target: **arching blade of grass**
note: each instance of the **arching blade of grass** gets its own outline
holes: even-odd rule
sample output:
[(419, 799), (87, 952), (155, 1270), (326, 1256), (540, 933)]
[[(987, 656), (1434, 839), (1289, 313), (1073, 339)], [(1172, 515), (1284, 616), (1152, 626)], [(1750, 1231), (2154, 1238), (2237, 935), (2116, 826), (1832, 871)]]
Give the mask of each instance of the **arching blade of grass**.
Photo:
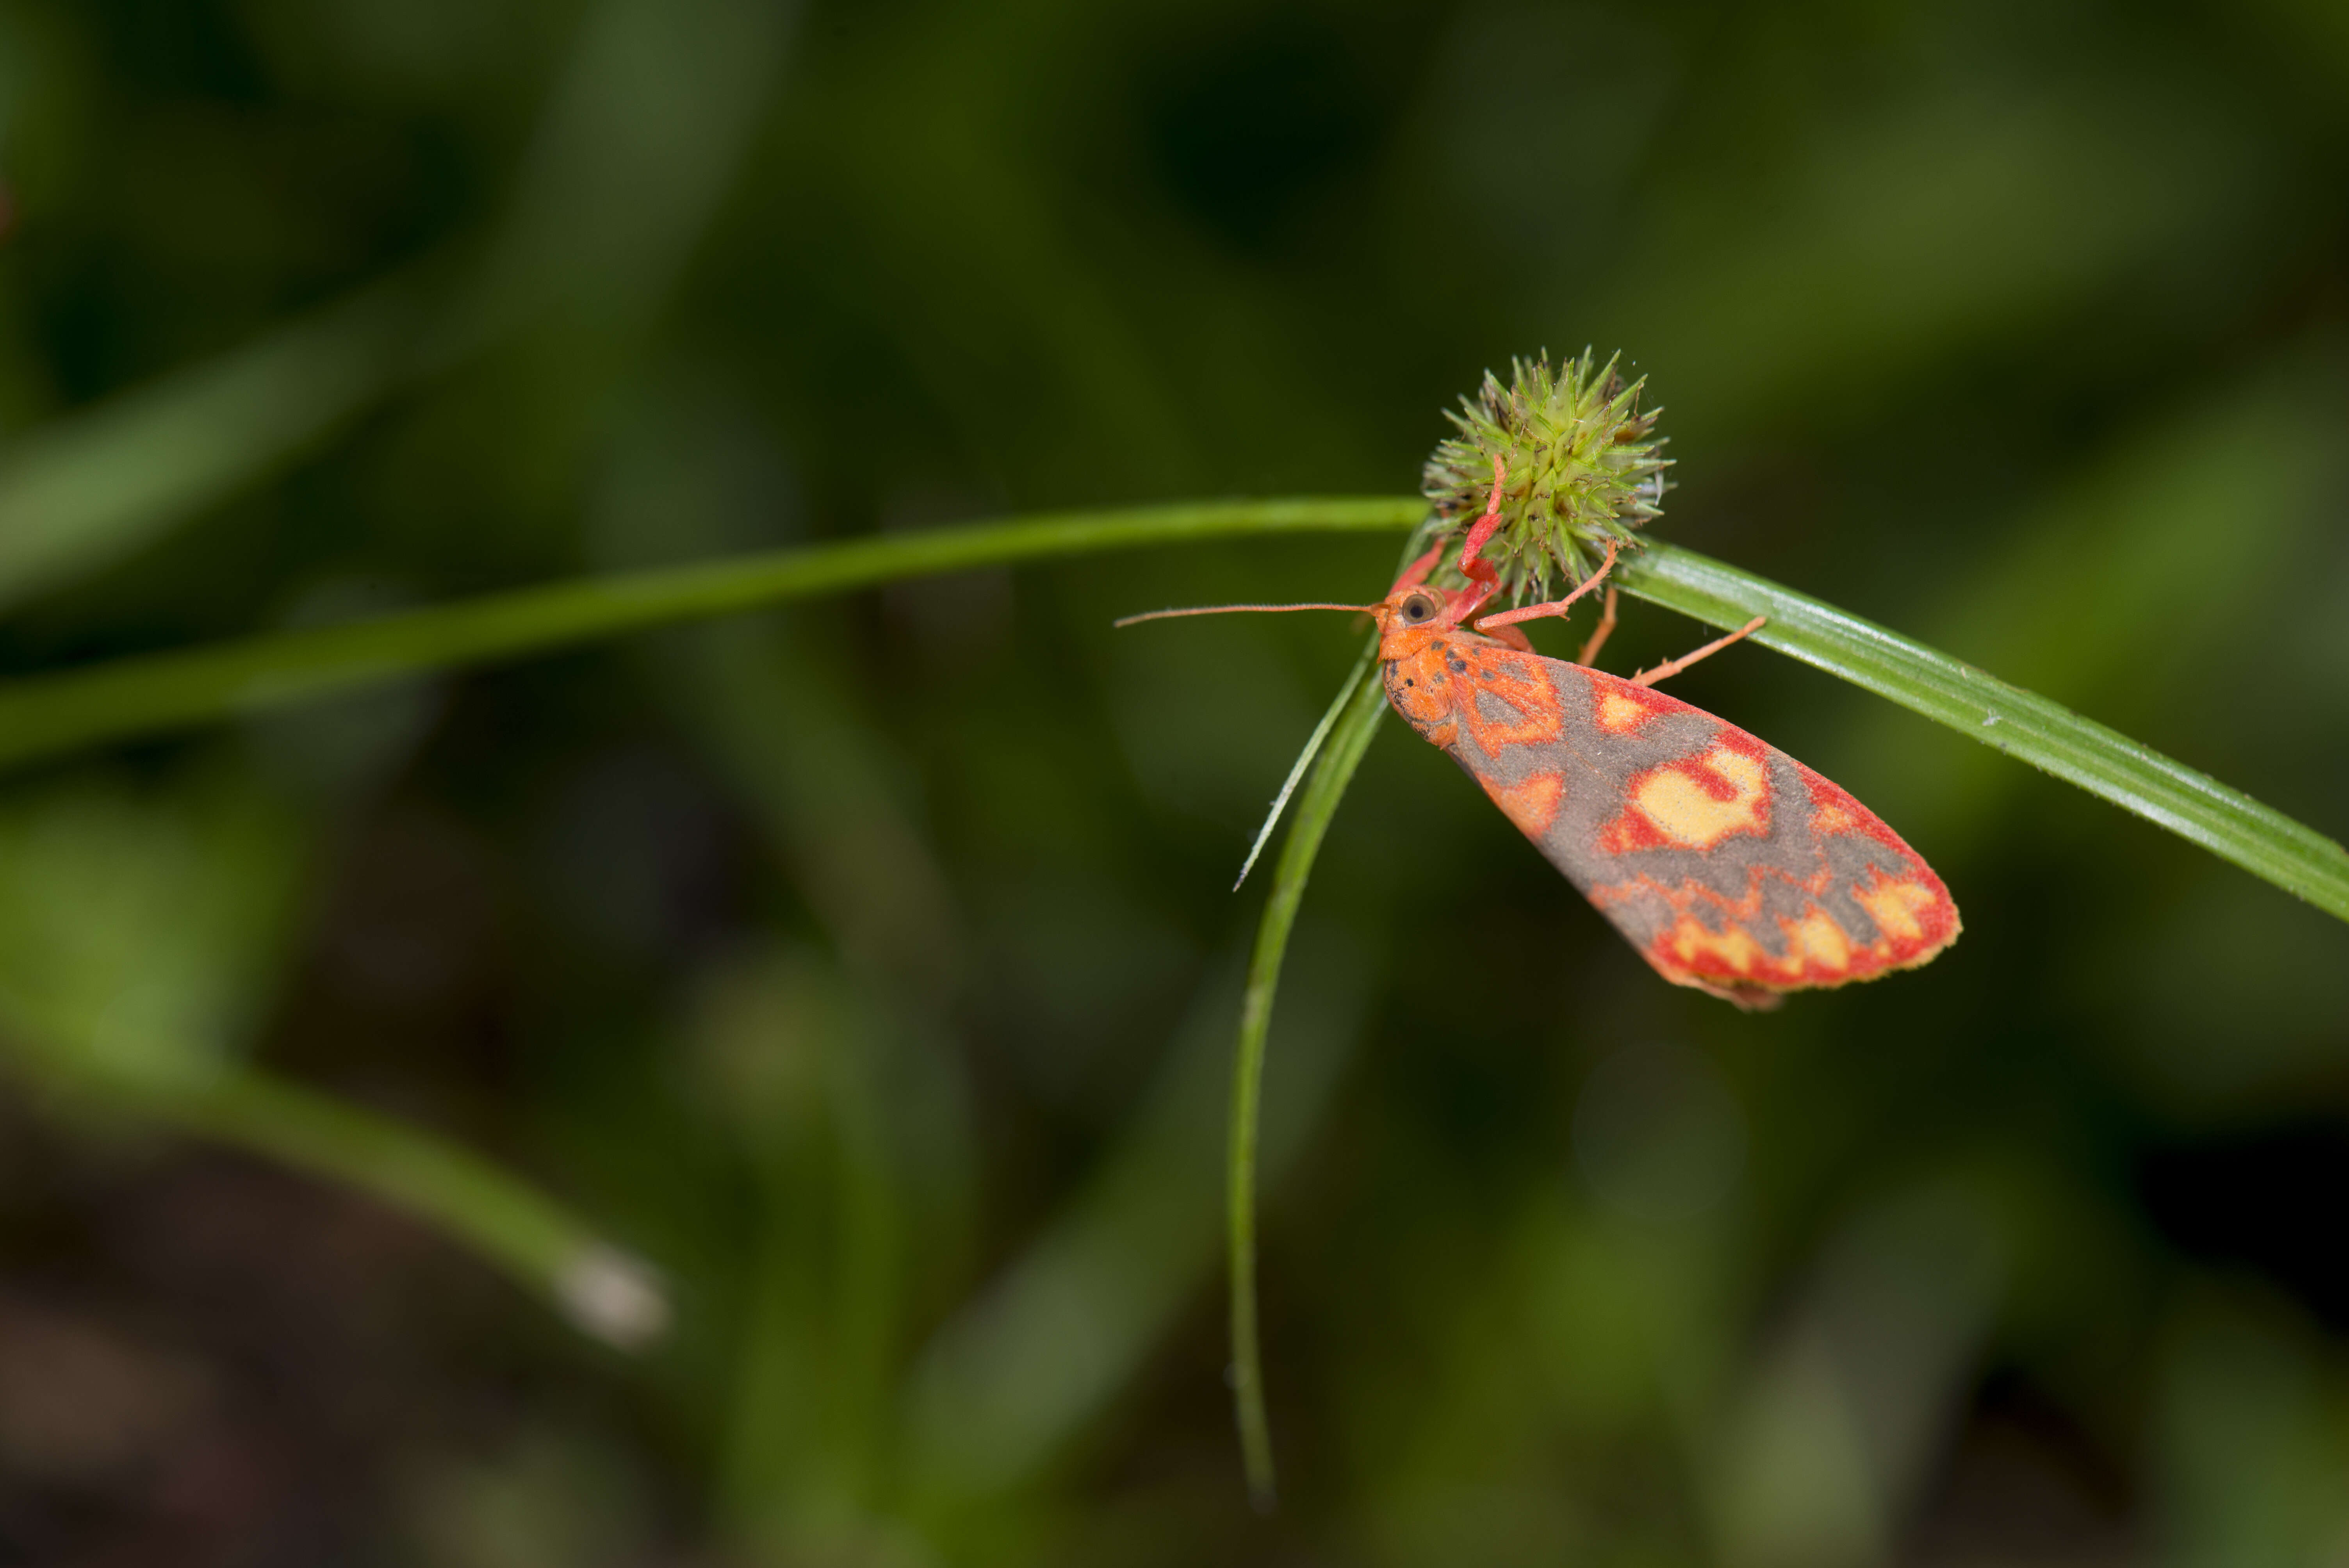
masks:
[(1753, 640), (1831, 673), (2134, 812), (2342, 919), (2349, 920), (2349, 853), (2338, 843), (2234, 789), (2060, 706), (1910, 639), (1745, 572), (1670, 544), (1651, 543), (1622, 573), (1625, 591), (1719, 627), (1735, 627), (1759, 613), (1770, 620)]
[(419, 288), (404, 280), (380, 285), (229, 353), (26, 433), (0, 457), (0, 604), (12, 603), (132, 551), (294, 454), (379, 396), (416, 357), (411, 345), (425, 319)]
[[(211, 720), (245, 710), (460, 665), (514, 657), (642, 628), (932, 573), (1149, 545), (1292, 531), (1398, 531), (1421, 520), (1424, 507), (1414, 500), (1370, 498), (1226, 502), (1050, 516), (880, 538), (533, 589), (360, 623), (280, 634), (0, 684), (0, 765)], [(1771, 620), (1755, 640), (1831, 672), (2122, 806), (2344, 919), (2349, 919), (2349, 852), (2309, 828), (2076, 714), (1915, 642), (1754, 575), (1666, 543), (1652, 542), (1622, 571), (1627, 591), (1725, 628), (1761, 613)]]
[(270, 785), (239, 769), (193, 768), (169, 787), (87, 775), (49, 789), (12, 789), (0, 803), (0, 1062), (8, 1089), (22, 1086), (65, 1115), (142, 1121), (197, 1133), (359, 1189), (417, 1217), (550, 1300), (585, 1331), (616, 1344), (640, 1343), (660, 1328), (667, 1303), (651, 1274), (526, 1180), (445, 1138), (253, 1068), (241, 1058), (293, 954), (316, 864), (319, 824)]
[(587, 1223), (496, 1165), (436, 1136), (264, 1073), (240, 1068), (179, 1079), (150, 1081), (118, 1073), (43, 1073), (43, 1085), (69, 1103), (77, 1101), (207, 1137), (360, 1190), (459, 1241), (553, 1304), (581, 1330), (623, 1348), (639, 1348), (666, 1330), (669, 1308), (665, 1290), (647, 1264), (601, 1239)]
[[(230, 350), (23, 433), (0, 452), (0, 605), (13, 604), (129, 554), (291, 460), (330, 431), (416, 379), (452, 366), (555, 310), (584, 312), (605, 332), (653, 308), (722, 195), (785, 56), (790, 7), (761, 0), (700, 0), (691, 5), (616, 0), (588, 7), (570, 64), (552, 94), (502, 228), (479, 261), (455, 248)], [(616, 220), (610, 192), (622, 187), (636, 194)]]
[(184, 653), (138, 658), (0, 685), (0, 765), (119, 739), (212, 721), (233, 714), (421, 673), (529, 655), (657, 625), (717, 615), (918, 576), (1050, 558), (1229, 537), (1305, 531), (1399, 531), (1421, 520), (1426, 508), (1418, 500), (1371, 498), (1219, 502), (1050, 515), (983, 525), (894, 534), (681, 567), (554, 584), (356, 623), (255, 637)]
[[(1076, 1194), (929, 1338), (906, 1385), (901, 1470), (917, 1511), (957, 1511), (984, 1498), (1006, 1499), (1062, 1463), (1159, 1354), (1199, 1291), (1224, 1264), (1226, 1205), (1216, 1179), (1227, 1153), (1235, 1017), (1247, 956), (1238, 952), (1197, 990), (1149, 1088)], [(1292, 1166), (1324, 1118), (1379, 989), (1372, 982), (1380, 954), (1349, 922), (1324, 922), (1299, 934), (1283, 968), (1289, 998), (1278, 1057), (1269, 1060), (1257, 1169), (1268, 1185)]]
[(1256, 1172), (1267, 1040), (1283, 960), (1306, 885), (1325, 832), (1386, 708), (1384, 690), (1367, 652), (1349, 677), (1338, 719), (1309, 780), (1276, 868), (1247, 977), (1234, 1064), (1227, 1174), (1232, 1380), (1248, 1486), (1258, 1508), (1270, 1508), (1275, 1497), (1276, 1476), (1265, 1399), (1256, 1288)]
[(1246, 856), (1232, 890), (1237, 892), (1246, 882), (1300, 783), (1356, 695), (1359, 684), (1369, 668), (1374, 645), (1344, 683), (1303, 747), (1280, 787)]

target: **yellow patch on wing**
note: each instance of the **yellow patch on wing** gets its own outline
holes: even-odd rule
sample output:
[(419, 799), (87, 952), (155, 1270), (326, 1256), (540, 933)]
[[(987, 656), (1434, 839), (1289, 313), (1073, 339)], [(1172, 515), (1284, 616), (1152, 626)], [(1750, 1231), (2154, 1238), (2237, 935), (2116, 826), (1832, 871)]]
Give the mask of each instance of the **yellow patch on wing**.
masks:
[(1682, 965), (1690, 965), (1705, 956), (1719, 960), (1738, 975), (1746, 975), (1767, 957), (1766, 950), (1741, 926), (1733, 925), (1719, 933), (1712, 932), (1692, 916), (1682, 914), (1660, 944), (1674, 955)]
[(1764, 766), (1759, 760), (1718, 744), (1701, 759), (1703, 766), (1729, 784), (1733, 793), (1727, 799), (1720, 799), (1697, 779), (1676, 766), (1655, 769), (1639, 786), (1632, 803), (1668, 839), (1683, 847), (1707, 849), (1732, 832), (1766, 833), (1764, 811), (1767, 796)]
[(1541, 839), (1554, 821), (1563, 792), (1563, 781), (1557, 772), (1539, 774), (1515, 785), (1498, 785), (1483, 780), (1488, 795), (1500, 809), (1529, 838)]
[(1619, 692), (1608, 691), (1599, 699), (1596, 716), (1599, 726), (1610, 733), (1626, 734), (1635, 731), (1655, 711), (1647, 705)]
[(1844, 933), (1832, 918), (1816, 908), (1799, 923), (1785, 923), (1792, 950), (1791, 957), (1797, 963), (1810, 958), (1829, 970), (1839, 971), (1848, 966), (1851, 956), (1851, 944)]
[(1887, 882), (1871, 891), (1856, 891), (1856, 897), (1883, 929), (1900, 940), (1914, 941), (1925, 934), (1916, 913), (1934, 907), (1940, 902), (1932, 891), (1914, 882), (1903, 880)]

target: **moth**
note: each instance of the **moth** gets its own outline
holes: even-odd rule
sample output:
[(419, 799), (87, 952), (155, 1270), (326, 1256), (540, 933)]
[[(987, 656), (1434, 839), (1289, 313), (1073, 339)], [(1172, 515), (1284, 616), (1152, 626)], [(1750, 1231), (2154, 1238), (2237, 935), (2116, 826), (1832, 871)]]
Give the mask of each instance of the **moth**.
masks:
[[(1890, 828), (1841, 788), (1754, 736), (1654, 688), (1656, 683), (1756, 631), (1763, 618), (1655, 669), (1624, 679), (1592, 666), (1616, 619), (1612, 586), (1599, 627), (1573, 662), (1537, 655), (1517, 623), (1562, 614), (1599, 585), (1617, 561), (1611, 542), (1601, 565), (1566, 598), (1477, 618), (1476, 612), (1498, 587), (1496, 570), (1480, 553), (1499, 524), (1499, 465), (1492, 499), (1461, 546), (1464, 587), (1446, 591), (1427, 582), (1446, 549), (1443, 542), (1410, 565), (1379, 603), (1223, 606), (1216, 610), (1333, 609), (1365, 611), (1376, 619), (1382, 678), (1390, 705), (1423, 738), (1453, 758), (1543, 855), (1582, 892), (1663, 978), (1751, 1009), (1775, 1006), (1785, 993), (1868, 979), (1930, 962), (1961, 934), (1960, 913), (1940, 877)], [(1118, 623), (1210, 612), (1161, 611)]]

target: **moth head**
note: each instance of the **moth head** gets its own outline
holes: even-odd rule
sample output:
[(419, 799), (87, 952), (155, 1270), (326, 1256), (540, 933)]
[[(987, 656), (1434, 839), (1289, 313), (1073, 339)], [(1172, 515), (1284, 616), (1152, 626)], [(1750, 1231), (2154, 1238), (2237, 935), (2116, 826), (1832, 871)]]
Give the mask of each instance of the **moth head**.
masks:
[(1396, 585), (1376, 609), (1381, 639), (1378, 656), (1384, 662), (1413, 656), (1444, 636), (1459, 634), (1462, 612), (1473, 603), (1473, 591), (1453, 590), (1407, 580)]
[(1448, 607), (1446, 596), (1437, 590), (1424, 586), (1415, 586), (1399, 593), (1392, 602), (1392, 619), (1395, 625), (1408, 629), (1415, 629), (1434, 626), (1445, 620)]

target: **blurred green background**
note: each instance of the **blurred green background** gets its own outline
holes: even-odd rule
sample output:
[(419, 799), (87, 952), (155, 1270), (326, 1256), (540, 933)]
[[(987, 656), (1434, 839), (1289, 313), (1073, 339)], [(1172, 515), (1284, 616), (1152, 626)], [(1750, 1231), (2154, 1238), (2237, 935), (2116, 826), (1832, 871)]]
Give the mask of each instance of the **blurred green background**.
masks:
[[(2349, 1558), (2349, 933), (2251, 877), (1956, 736), (1757, 649), (1718, 657), (1673, 686), (1851, 788), (1935, 862), (1966, 913), (1966, 938), (1927, 971), (1752, 1017), (1658, 981), (1440, 755), (1383, 734), (1323, 851), (1274, 1027), (1263, 1274), (1282, 1511), (1248, 1511), (1225, 1387), (1220, 1247), (1223, 1073), (1259, 890), (1226, 891), (1262, 808), (1357, 648), (1328, 617), (1111, 630), (1112, 615), (1177, 602), (1375, 594), (1396, 542), (1335, 538), (1205, 547), (936, 581), (290, 710), (0, 780), (0, 1562), (36, 1563), (836, 1564), (2338, 1564)], [(1707, 6), (702, 0), (0, 0), (0, 676), (724, 552), (1050, 508), (1238, 494), (1411, 493), (1445, 404), (1513, 354), (1620, 349), (1648, 376), (1679, 466), (1660, 532), (1917, 635), (2104, 720), (2338, 837), (2349, 821), (2349, 13), (2329, 1)], [(1607, 662), (1625, 671), (1702, 639), (1696, 625), (1634, 605)], [(440, 1193), (437, 1224), (353, 1190)]]

